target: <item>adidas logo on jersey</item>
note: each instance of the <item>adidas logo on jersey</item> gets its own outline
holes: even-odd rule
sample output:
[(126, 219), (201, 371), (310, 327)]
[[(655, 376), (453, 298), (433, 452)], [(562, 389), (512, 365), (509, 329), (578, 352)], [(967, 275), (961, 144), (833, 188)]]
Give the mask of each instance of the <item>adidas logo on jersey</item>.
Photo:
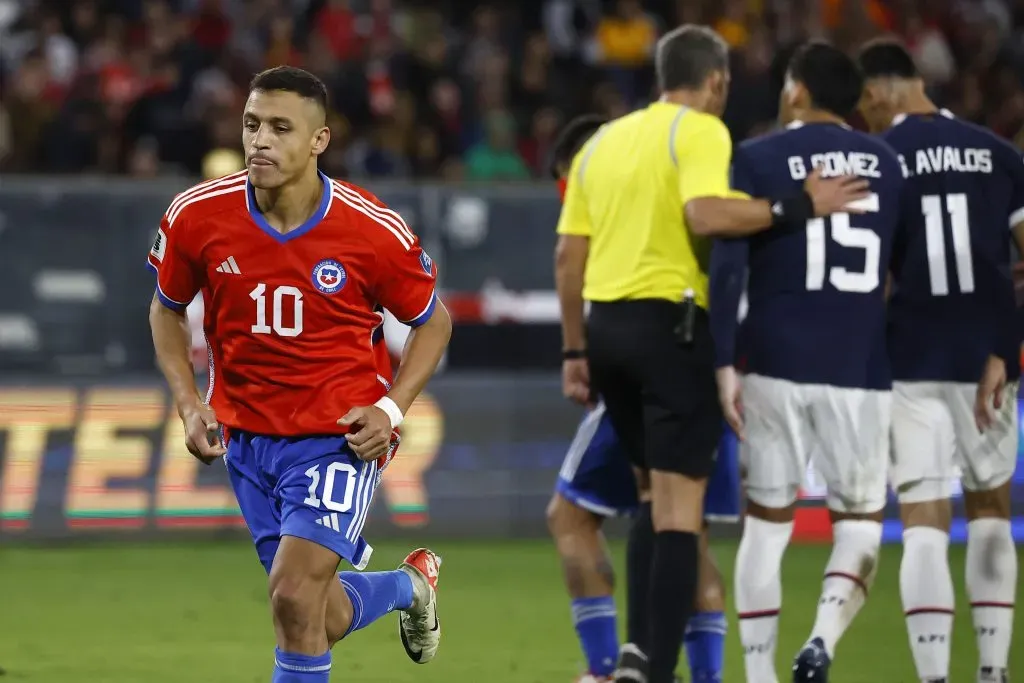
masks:
[(340, 531), (339, 518), (337, 513), (331, 513), (320, 518), (316, 520), (316, 524), (332, 529), (335, 531)]
[(223, 261), (221, 265), (216, 268), (216, 272), (235, 274), (241, 275), (241, 272), (233, 256), (229, 256), (226, 260)]

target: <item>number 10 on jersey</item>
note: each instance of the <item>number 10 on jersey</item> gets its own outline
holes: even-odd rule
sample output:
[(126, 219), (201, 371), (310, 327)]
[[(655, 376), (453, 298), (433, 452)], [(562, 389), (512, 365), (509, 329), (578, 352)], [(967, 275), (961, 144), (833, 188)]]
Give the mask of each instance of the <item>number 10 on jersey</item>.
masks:
[[(273, 333), (283, 337), (295, 337), (301, 334), (303, 330), (303, 296), (301, 291), (294, 286), (284, 285), (276, 287), (270, 297), (272, 310), (270, 325), (267, 320), (268, 298), (266, 294), (267, 288), (266, 283), (260, 283), (248, 294), (256, 303), (255, 322), (251, 327), (251, 332), (255, 334), (269, 334)], [(289, 307), (293, 308), (291, 323), (286, 322), (284, 312)]]

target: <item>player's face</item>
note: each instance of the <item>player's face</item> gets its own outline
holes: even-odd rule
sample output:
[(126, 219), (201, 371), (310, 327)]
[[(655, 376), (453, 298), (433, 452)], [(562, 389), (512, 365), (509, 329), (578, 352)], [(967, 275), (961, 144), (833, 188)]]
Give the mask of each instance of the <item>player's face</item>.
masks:
[(330, 137), (329, 131), (324, 125), (324, 113), (315, 102), (291, 92), (255, 90), (249, 95), (243, 115), (243, 148), (250, 181), (254, 187), (261, 189), (277, 188), (302, 175), (326, 148)]
[(872, 133), (878, 133), (887, 129), (893, 119), (893, 114), (879, 85), (868, 82), (865, 87), (864, 91), (858, 106), (859, 111)]

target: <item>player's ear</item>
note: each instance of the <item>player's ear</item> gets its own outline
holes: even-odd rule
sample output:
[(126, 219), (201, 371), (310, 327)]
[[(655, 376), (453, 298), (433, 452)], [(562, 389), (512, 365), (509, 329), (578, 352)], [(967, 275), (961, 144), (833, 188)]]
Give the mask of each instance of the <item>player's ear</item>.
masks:
[(325, 126), (318, 129), (315, 134), (313, 140), (312, 153), (315, 157), (321, 155), (326, 149), (330, 141), (331, 134), (328, 127)]

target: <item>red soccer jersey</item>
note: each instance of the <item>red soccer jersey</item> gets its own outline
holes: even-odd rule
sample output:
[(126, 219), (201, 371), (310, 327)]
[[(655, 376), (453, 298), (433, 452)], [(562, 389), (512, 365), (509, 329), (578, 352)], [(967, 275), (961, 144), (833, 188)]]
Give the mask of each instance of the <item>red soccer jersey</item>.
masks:
[(203, 183), (176, 196), (165, 213), (148, 261), (158, 274), (157, 295), (163, 304), (180, 311), (202, 290), (205, 298), (204, 328), (210, 351), (210, 386), (208, 399), (222, 425), (266, 435), (291, 436), (343, 433), (348, 430), (335, 423), (353, 407), (372, 404), (386, 393), (390, 376), (381, 371), (379, 353), (372, 342), (383, 321), (382, 306), (413, 327), (429, 320), (436, 306), (434, 264), (399, 215), (362, 188), (322, 176), (325, 191), (317, 211), (307, 223), (284, 235), (271, 228), (259, 211), (245, 171)]

